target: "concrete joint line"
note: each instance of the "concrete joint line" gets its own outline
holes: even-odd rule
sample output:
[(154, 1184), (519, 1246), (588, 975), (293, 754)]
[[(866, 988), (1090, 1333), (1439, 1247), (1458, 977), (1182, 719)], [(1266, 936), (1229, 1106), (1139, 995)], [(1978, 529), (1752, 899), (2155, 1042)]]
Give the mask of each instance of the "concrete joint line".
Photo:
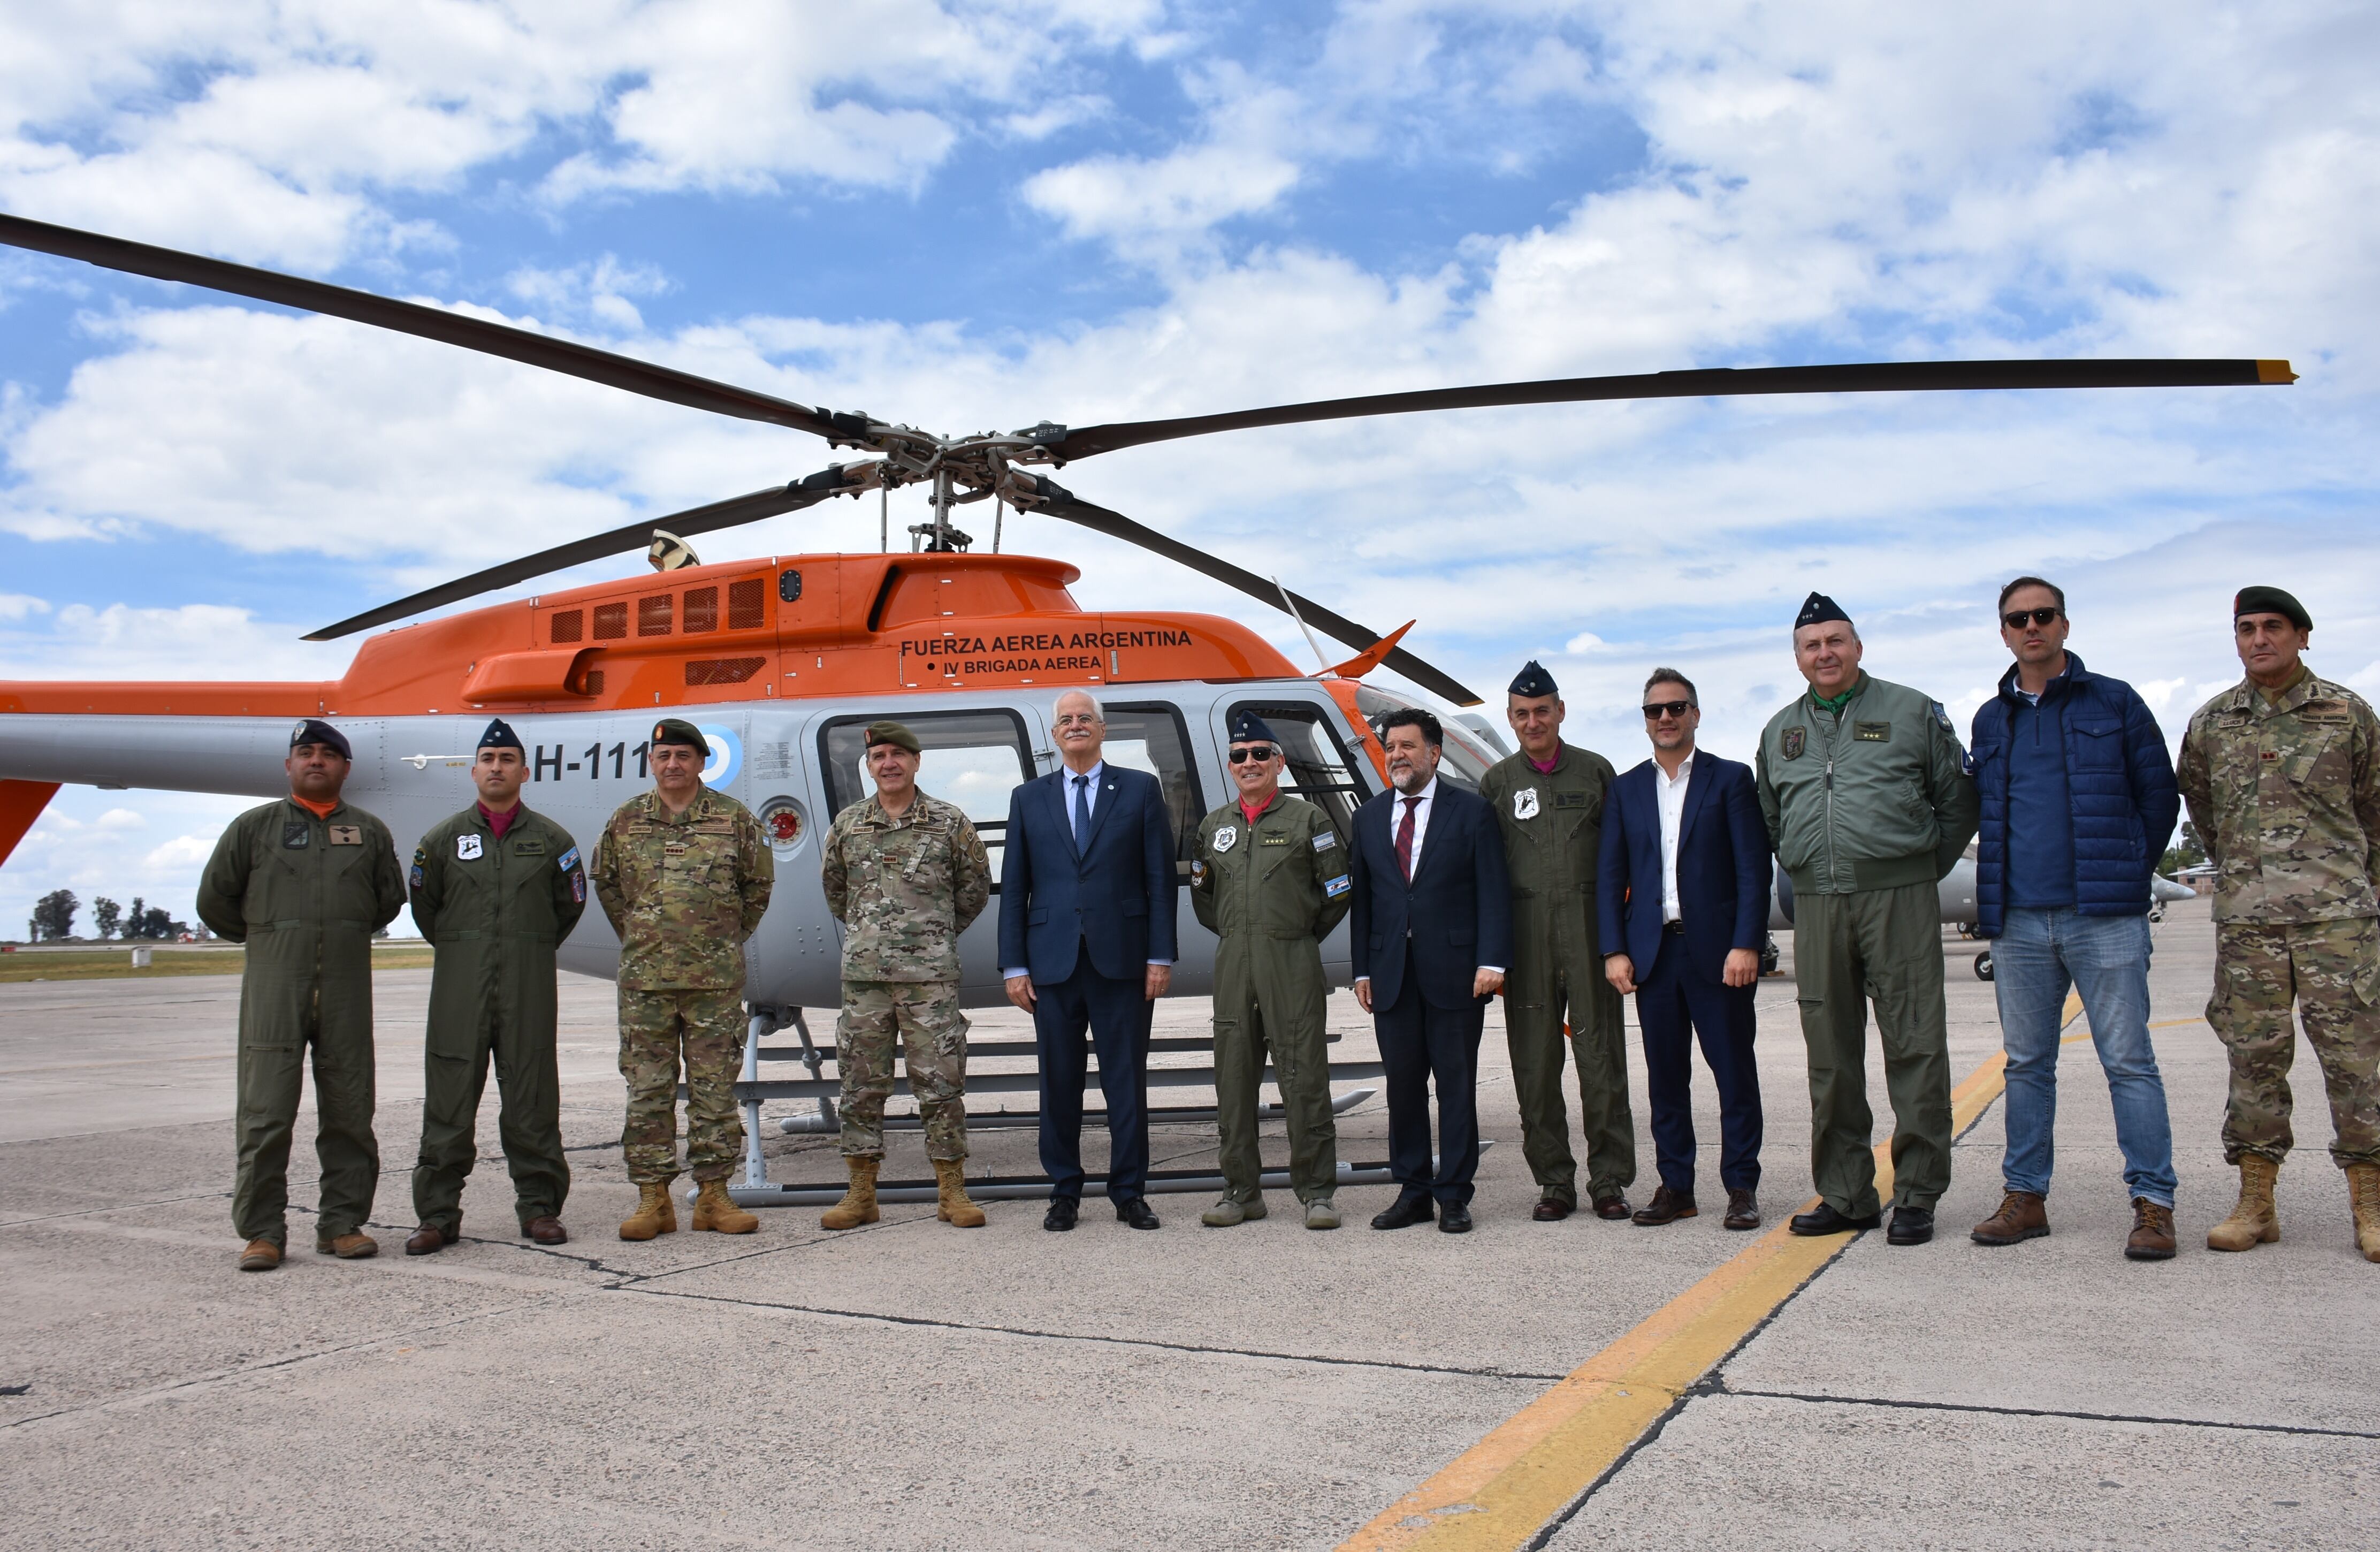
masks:
[(2107, 1423), (2373, 1440), (2380, 1440), (2380, 1431), (2329, 1428), (2311, 1425), (2232, 1421), (2143, 1414), (2108, 1413), (2054, 1408), (2031, 1408), (1871, 1397), (1852, 1397), (1737, 1388), (1720, 1380), (1706, 1390), (1708, 1394), (1742, 1398), (1779, 1399), (1815, 1404), (1970, 1413), (2026, 1418), (2047, 1418)]
[[(1540, 1546), (1643, 1448), (1724, 1363), (1767, 1328), (1793, 1297), (1839, 1256), (1857, 1234), (1799, 1239), (1781, 1222), (1592, 1358), (1341, 1544), (1340, 1552), (1508, 1552)], [(1951, 1095), (1954, 1141), (1975, 1124), (2004, 1089), (2005, 1053), (1995, 1053), (1956, 1086)], [(1876, 1190), (1888, 1198), (1892, 1175), (1888, 1142), (1875, 1148)], [(2067, 1022), (2080, 1011), (2079, 997), (2069, 998)]]
[(1456, 1376), (1502, 1382), (1540, 1383), (1562, 1378), (1559, 1375), (1492, 1368), (1359, 1359), (1329, 1355), (1234, 1348), (1087, 1333), (1073, 1333), (764, 1301), (630, 1285), (610, 1285), (604, 1290), (692, 1301), (770, 1313), (1014, 1338), (1025, 1340), (1093, 1344), (1277, 1363)]

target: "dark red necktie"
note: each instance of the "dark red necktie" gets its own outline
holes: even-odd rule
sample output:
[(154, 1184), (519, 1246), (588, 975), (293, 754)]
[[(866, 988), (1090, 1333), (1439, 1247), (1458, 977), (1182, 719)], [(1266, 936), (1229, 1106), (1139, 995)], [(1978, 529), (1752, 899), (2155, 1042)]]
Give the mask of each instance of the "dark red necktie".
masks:
[(1402, 798), (1405, 807), (1395, 839), (1395, 850), (1406, 882), (1411, 883), (1413, 869), (1412, 855), (1415, 826), (1415, 815), (1420, 798), (1415, 796)]

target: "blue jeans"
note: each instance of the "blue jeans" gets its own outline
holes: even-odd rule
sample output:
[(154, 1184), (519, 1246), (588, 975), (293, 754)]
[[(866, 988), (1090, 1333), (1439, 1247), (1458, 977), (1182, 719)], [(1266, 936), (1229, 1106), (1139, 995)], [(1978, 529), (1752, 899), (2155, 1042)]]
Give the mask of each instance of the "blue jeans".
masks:
[(2061, 1013), (2070, 985), (2079, 993), (2110, 1093), (2128, 1194), (2171, 1208), (2176, 1189), (2169, 1119), (2162, 1082), (2147, 1027), (2151, 935), (2146, 918), (2084, 916), (2070, 909), (2009, 909), (2001, 936), (1992, 945), (1994, 981), (2007, 1055), (2005, 1190), (2047, 1195), (2052, 1172), (2057, 1065), (2061, 1045)]

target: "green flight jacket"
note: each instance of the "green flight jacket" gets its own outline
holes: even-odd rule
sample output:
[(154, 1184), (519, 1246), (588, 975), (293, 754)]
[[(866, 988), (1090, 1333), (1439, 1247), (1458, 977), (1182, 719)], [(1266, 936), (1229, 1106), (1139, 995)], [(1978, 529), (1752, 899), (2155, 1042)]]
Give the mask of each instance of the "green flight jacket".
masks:
[(379, 818), (342, 800), (326, 819), (285, 798), (242, 813), (224, 831), (202, 874), (196, 900), (199, 916), (217, 936), (245, 944), (239, 1035), (244, 1045), (300, 1046), (309, 1033), (359, 1035), (369, 1042), (371, 1027), (371, 943), (374, 936), (406, 904), (405, 882), (389, 830)]
[(1587, 969), (1599, 979), (1603, 959), (1597, 937), (1597, 886), (1601, 843), (1601, 814), (1615, 772), (1609, 762), (1597, 752), (1562, 743), (1551, 773), (1539, 773), (1524, 753), (1504, 758), (1488, 771), (1478, 789), (1496, 813), (1511, 880), (1515, 974), (1537, 968)]
[(408, 880), (414, 921), (435, 951), (427, 1035), (431, 1050), (469, 1057), (492, 1016), (497, 1027), (552, 1041), (556, 1024), (556, 950), (585, 911), (588, 886), (586, 869), (575, 840), (559, 824), (523, 806), (499, 840), (477, 802), (426, 832), (413, 856)]
[(1317, 805), (1280, 793), (1251, 826), (1236, 800), (1213, 811), (1201, 822), (1192, 870), (1192, 902), (1198, 920), (1226, 941), (1243, 938), (1308, 941), (1318, 945), (1352, 909), (1352, 879), (1347, 853), (1328, 816)]
[(1839, 717), (1816, 708), (1806, 691), (1774, 715), (1764, 729), (1756, 762), (1756, 788), (1772, 846), (1796, 893), (1847, 894), (1938, 881), (1951, 871), (1978, 830), (1979, 799), (1950, 720), (1941, 704), (1909, 688), (1863, 674)]

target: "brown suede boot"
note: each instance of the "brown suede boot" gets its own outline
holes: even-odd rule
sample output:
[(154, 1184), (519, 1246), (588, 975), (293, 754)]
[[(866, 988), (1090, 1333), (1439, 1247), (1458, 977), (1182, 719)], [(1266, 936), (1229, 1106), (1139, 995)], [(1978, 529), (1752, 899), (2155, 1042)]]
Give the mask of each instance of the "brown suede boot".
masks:
[(726, 1182), (722, 1179), (698, 1181), (697, 1200), (694, 1204), (690, 1228), (698, 1232), (706, 1230), (730, 1234), (754, 1233), (759, 1224), (757, 1216), (736, 1205), (727, 1194)]
[(271, 1240), (260, 1238), (247, 1242), (238, 1260), (238, 1269), (243, 1272), (275, 1270), (281, 1264), (283, 1257), (281, 1247)]
[(2027, 1239), (2047, 1236), (2051, 1230), (2046, 1213), (2046, 1198), (2034, 1192), (2009, 1191), (1996, 1215), (1973, 1228), (1970, 1238), (1977, 1244), (1991, 1246), (2012, 1245)]
[(2209, 1249), (2230, 1252), (2248, 1251), (2259, 1243), (2276, 1242), (2280, 1235), (2272, 1195), (2278, 1170), (2278, 1162), (2255, 1155), (2241, 1155), (2239, 1163), (2241, 1179), (2240, 1199), (2229, 1216), (2209, 1231), (2207, 1241)]
[(2346, 1173), (2350, 1189), (2352, 1216), (2358, 1250), (2368, 1262), (2380, 1263), (2380, 1165), (2359, 1164), (2347, 1167)]
[(881, 1162), (880, 1156), (850, 1156), (845, 1157), (849, 1182), (844, 1197), (821, 1216), (821, 1228), (831, 1230), (843, 1230), (879, 1221), (880, 1216), (876, 1197), (876, 1180)]
[(675, 1232), (678, 1227), (670, 1191), (671, 1179), (640, 1183), (638, 1205), (636, 1212), (620, 1225), (619, 1237), (627, 1240), (649, 1240), (662, 1234)]
[(962, 1160), (933, 1160), (940, 1193), (939, 1218), (958, 1228), (980, 1228), (987, 1222), (984, 1212), (966, 1195), (964, 1181), (964, 1166)]
[(2159, 1260), (2174, 1258), (2177, 1249), (2172, 1209), (2139, 1196), (2131, 1200), (2136, 1220), (2125, 1245), (2124, 1253), (2129, 1260)]

